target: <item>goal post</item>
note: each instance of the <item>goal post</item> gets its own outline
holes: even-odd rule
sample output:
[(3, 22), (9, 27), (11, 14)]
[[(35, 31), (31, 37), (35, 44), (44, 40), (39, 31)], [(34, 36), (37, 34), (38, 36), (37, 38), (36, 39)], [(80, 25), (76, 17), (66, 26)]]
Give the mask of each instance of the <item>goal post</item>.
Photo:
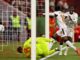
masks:
[(48, 38), (49, 38), (49, 0), (45, 0), (45, 37)]
[(31, 24), (32, 22), (31, 32), (31, 36), (32, 40), (31, 45), (31, 60), (36, 60), (36, 0), (31, 0), (31, 22), (32, 20)]

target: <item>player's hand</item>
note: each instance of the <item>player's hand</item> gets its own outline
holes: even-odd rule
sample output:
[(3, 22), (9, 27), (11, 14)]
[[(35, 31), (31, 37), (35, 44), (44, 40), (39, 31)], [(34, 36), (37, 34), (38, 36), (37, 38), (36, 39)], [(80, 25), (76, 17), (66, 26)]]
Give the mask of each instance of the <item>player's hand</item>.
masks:
[(55, 14), (54, 17), (57, 17), (59, 15)]
[(59, 48), (55, 48), (55, 51), (60, 51)]

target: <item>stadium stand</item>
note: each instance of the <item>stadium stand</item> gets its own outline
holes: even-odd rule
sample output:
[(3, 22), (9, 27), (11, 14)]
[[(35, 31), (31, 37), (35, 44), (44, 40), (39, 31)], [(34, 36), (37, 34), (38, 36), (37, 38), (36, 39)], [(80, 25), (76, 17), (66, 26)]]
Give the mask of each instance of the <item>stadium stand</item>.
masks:
[[(17, 35), (13, 35), (13, 34), (11, 36), (12, 30), (10, 29), (11, 26), (9, 25), (9, 16), (11, 16), (13, 13), (14, 10), (17, 11), (17, 14), (21, 17), (21, 23), (22, 25), (21, 25), (21, 31), (20, 31), (22, 35), (21, 35), (21, 41), (23, 39), (24, 40), (24, 38), (22, 38), (23, 37), (25, 36), (25, 39), (26, 39), (26, 35), (23, 34), (23, 32), (25, 33), (26, 31), (24, 32), (24, 29), (23, 29), (23, 22), (24, 22), (24, 19), (26, 15), (25, 14), (14, 7), (11, 5), (3, 1), (0, 1), (0, 16), (2, 20), (2, 23), (5, 25), (5, 30), (2, 35), (1, 35), (0, 36), (5, 37), (2, 39), (0, 40), (9, 41), (9, 40), (18, 40), (16, 39), (17, 38)], [(24, 35), (24, 36), (23, 36)]]
[[(3, 0), (14, 6), (15, 8), (24, 13), (25, 15), (26, 13), (29, 14), (30, 13), (30, 8), (31, 6), (30, 6), (30, 0)], [(44, 0), (37, 0), (37, 3), (38, 5), (37, 5), (37, 14), (38, 16), (42, 16), (43, 11), (44, 13), (45, 3), (44, 3)], [(76, 7), (77, 6), (78, 6), (77, 3), (79, 4), (78, 2), (76, 3), (76, 4), (73, 4), (75, 1), (72, 1), (73, 0), (67, 1), (69, 5), (72, 5)], [(76, 39), (76, 41), (79, 40), (79, 36), (80, 36), (80, 34), (78, 34), (77, 32), (74, 33), (78, 34), (77, 36), (77, 39), (75, 35), (75, 39)], [(80, 13), (79, 11), (79, 9), (76, 9), (76, 12)], [(4, 18), (3, 18), (5, 20), (8, 17), (4, 16)], [(80, 31), (78, 26), (78, 30), (76, 26), (76, 30)], [(3, 10), (6, 10), (6, 7), (5, 6)], [(55, 1), (58, 2), (58, 0)], [(25, 3), (27, 1), (27, 3)], [(0, 6), (0, 8), (2, 7)], [(10, 11), (9, 13), (11, 13)], [(23, 3), (20, 2), (23, 2)], [(27, 6), (27, 9), (26, 6)], [(16, 4), (17, 3), (17, 5)], [(52, 11), (51, 9), (50, 9)], [(6, 15), (6, 13), (5, 14)], [(14, 2), (13, 1), (14, 1)], [(25, 2), (24, 1), (25, 1)], [(13, 2), (13, 3), (12, 2)], [(18, 4), (19, 3), (19, 4)], [(23, 4), (24, 3), (24, 4)], [(1, 11), (0, 11), (1, 12)], [(9, 14), (10, 15), (10, 14)], [(79, 14), (80, 15), (80, 14)], [(80, 20), (79, 20), (80, 21)], [(8, 21), (7, 22), (8, 22)], [(7, 23), (6, 23), (7, 24)], [(7, 25), (6, 25), (7, 26)]]
[(31, 6), (30, 5), (30, 0), (5, 0), (5, 1), (13, 6), (19, 10), (26, 14), (29, 13), (30, 13), (31, 8), (30, 10)]

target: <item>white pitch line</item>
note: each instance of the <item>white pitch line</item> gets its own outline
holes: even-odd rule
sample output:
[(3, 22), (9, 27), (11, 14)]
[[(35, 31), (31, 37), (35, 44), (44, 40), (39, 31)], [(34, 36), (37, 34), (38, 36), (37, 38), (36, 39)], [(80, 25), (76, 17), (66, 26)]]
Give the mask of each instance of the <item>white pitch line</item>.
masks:
[[(45, 57), (40, 59), (41, 60), (46, 60), (46, 59), (55, 55), (59, 53), (61, 51), (58, 51), (54, 53)], [(64, 50), (66, 49), (66, 45), (64, 48), (61, 49)]]

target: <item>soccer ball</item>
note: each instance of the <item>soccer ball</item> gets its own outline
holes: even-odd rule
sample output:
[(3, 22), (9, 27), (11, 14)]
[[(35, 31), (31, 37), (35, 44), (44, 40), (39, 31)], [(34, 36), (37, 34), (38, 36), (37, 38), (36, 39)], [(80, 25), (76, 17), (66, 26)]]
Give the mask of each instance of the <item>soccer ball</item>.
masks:
[(4, 29), (4, 25), (0, 25), (0, 32), (2, 32), (6, 29)]

